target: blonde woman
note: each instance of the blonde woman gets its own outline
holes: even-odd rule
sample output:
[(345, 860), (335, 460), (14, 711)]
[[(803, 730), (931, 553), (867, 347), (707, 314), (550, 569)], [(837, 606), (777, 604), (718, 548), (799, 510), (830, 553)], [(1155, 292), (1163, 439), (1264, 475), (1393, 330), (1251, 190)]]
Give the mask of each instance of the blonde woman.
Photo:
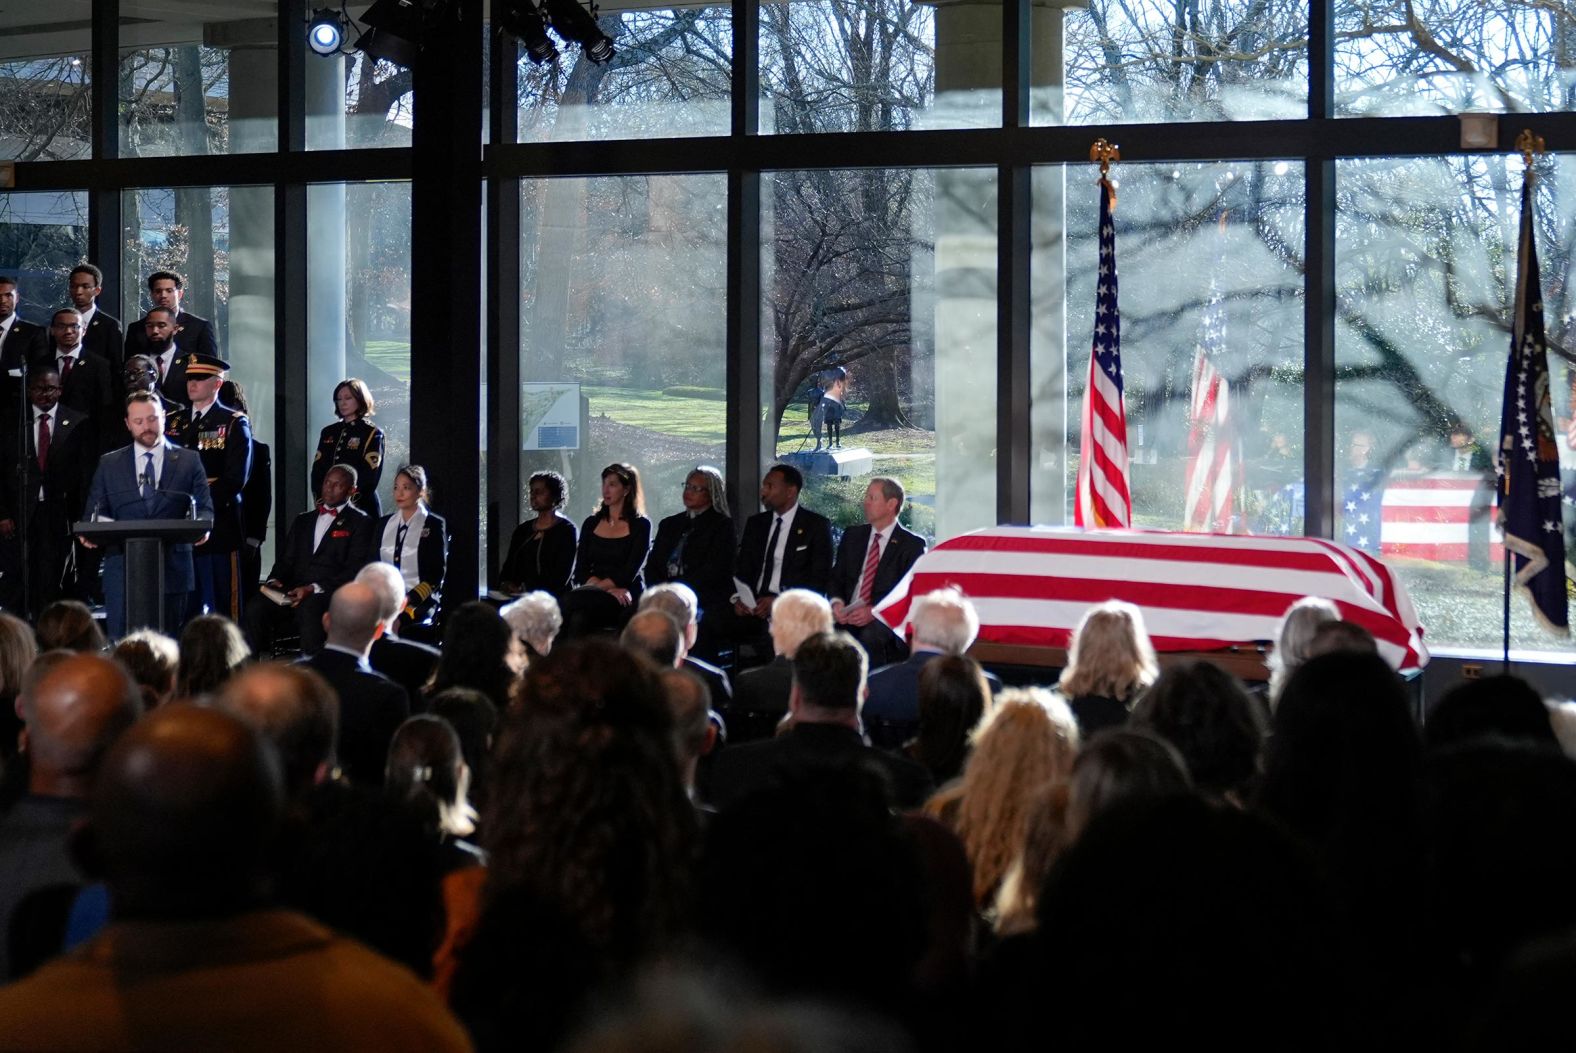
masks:
[(1125, 724), (1132, 701), (1156, 679), (1159, 668), (1140, 610), (1128, 602), (1111, 600), (1089, 609), (1070, 639), (1067, 664), (1057, 684), (1057, 690), (1067, 701), (1085, 738), (1103, 728)]
[(1281, 620), (1277, 629), (1275, 645), (1265, 662), (1270, 672), (1268, 700), (1272, 710), (1292, 673), (1310, 657), (1309, 646), (1317, 629), (1323, 624), (1340, 620), (1340, 612), (1332, 601), (1312, 596), (1299, 599), (1288, 608)]
[(1044, 787), (1065, 781), (1078, 751), (1079, 733), (1074, 717), (1064, 701), (1044, 688), (1011, 688), (999, 694), (994, 707), (973, 734), (972, 750), (961, 777), (936, 793), (925, 806), (926, 812), (950, 826), (962, 841), (973, 871), (973, 893), (976, 905), (983, 909), (992, 903), (1006, 872), (1022, 852), (1033, 800)]

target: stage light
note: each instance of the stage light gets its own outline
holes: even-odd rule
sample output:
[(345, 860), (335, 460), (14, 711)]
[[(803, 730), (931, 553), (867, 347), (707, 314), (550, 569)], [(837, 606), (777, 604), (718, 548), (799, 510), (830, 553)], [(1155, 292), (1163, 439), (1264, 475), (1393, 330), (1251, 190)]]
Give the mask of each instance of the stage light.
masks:
[(412, 0), (377, 0), (360, 20), (369, 27), (356, 42), (355, 47), (369, 56), (409, 68), (416, 64), (422, 49), (421, 41), (425, 34), (423, 7)]
[(540, 65), (556, 60), (559, 54), (547, 32), (547, 27), (540, 11), (532, 0), (515, 0), (496, 9), (494, 17), (502, 28), (516, 37), (533, 63)]
[(326, 56), (338, 53), (343, 43), (345, 24), (343, 16), (336, 11), (328, 9), (320, 9), (312, 12), (309, 21), (307, 35), (309, 47), (317, 54)]
[(587, 58), (594, 63), (601, 64), (608, 62), (615, 55), (615, 48), (610, 37), (603, 33), (594, 15), (576, 0), (546, 0), (547, 14), (554, 30), (563, 38), (580, 44)]

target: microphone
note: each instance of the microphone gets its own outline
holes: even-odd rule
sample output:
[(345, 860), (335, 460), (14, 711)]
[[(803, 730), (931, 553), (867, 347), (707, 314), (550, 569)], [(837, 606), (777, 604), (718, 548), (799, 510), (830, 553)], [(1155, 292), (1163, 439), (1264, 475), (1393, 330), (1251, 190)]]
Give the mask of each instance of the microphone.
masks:
[(195, 498), (189, 492), (159, 488), (155, 490), (156, 494), (164, 495), (184, 500), (186, 507), (185, 519), (196, 520)]

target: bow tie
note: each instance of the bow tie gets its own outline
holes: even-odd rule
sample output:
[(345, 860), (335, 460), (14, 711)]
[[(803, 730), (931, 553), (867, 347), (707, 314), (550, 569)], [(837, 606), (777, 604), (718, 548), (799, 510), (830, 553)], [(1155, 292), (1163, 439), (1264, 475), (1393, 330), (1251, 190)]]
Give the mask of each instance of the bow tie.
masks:
[(317, 510), (319, 515), (325, 515), (332, 516), (337, 515), (337, 509), (332, 508), (325, 505), (320, 504)]

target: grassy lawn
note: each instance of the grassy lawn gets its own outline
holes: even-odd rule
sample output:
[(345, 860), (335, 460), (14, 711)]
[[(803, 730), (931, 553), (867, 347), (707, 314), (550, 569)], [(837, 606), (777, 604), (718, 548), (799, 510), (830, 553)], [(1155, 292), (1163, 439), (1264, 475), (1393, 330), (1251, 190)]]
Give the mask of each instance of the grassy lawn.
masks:
[(369, 363), (407, 383), (410, 379), (410, 342), (390, 341), (368, 341), (365, 348), (365, 357)]
[(659, 391), (585, 385), (581, 391), (590, 401), (590, 411), (593, 416), (605, 415), (621, 423), (700, 443), (721, 445), (726, 439), (726, 404), (721, 401), (700, 398), (668, 396)]

